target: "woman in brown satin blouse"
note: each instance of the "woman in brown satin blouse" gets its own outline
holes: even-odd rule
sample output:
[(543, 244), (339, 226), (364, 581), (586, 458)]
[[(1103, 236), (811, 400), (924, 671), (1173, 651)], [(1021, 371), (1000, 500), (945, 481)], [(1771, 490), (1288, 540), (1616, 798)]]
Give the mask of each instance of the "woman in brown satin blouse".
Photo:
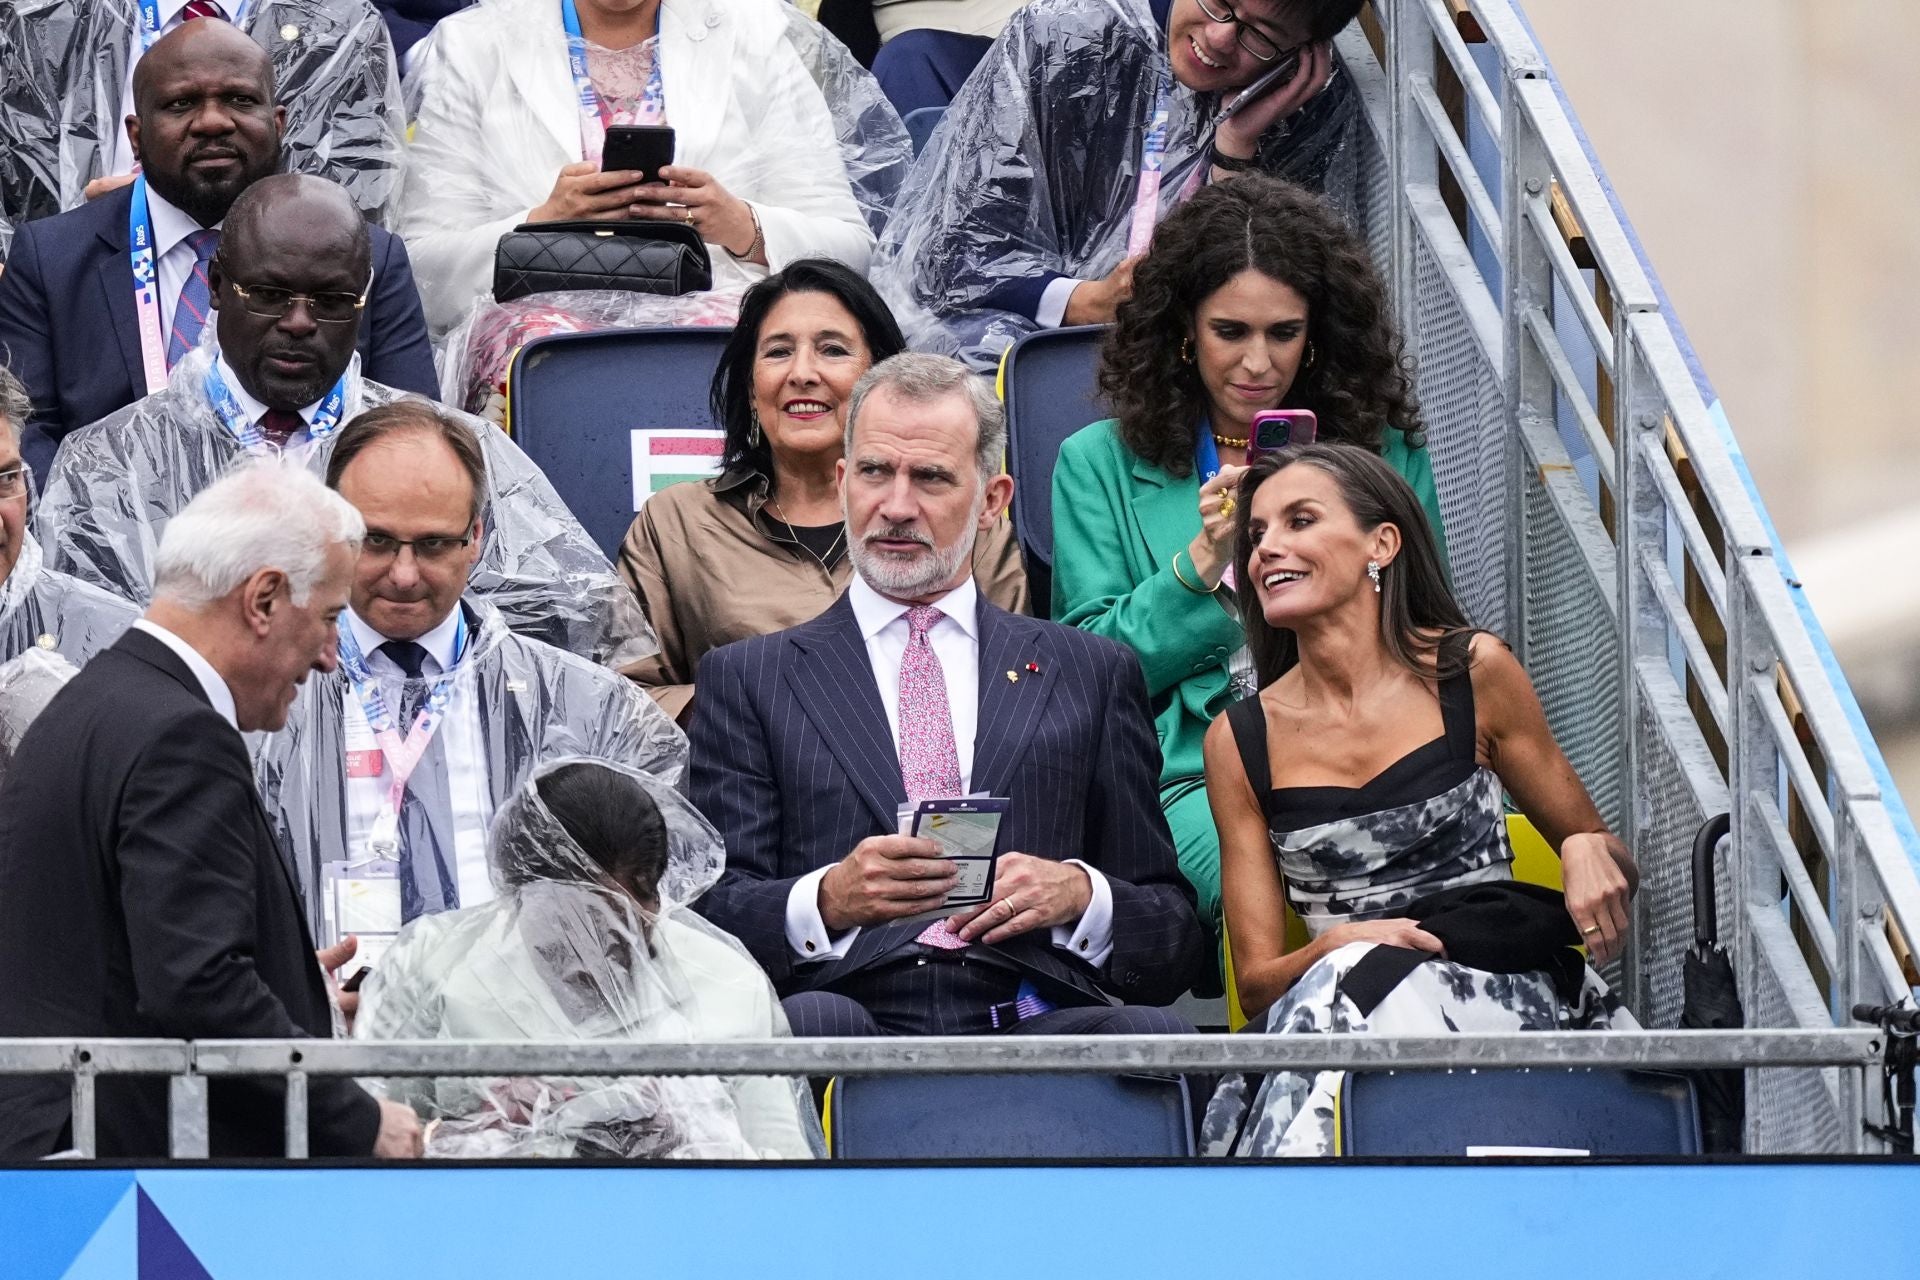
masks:
[[(906, 348), (897, 323), (867, 281), (837, 262), (806, 259), (750, 288), (712, 384), (713, 413), (727, 431), (722, 474), (712, 480), (675, 485), (651, 497), (633, 523), (621, 549), (619, 569), (639, 596), (660, 639), (661, 652), (624, 670), (683, 724), (690, 719), (696, 666), (706, 651), (742, 638), (795, 626), (822, 613), (842, 592), (851, 576), (835, 467), (842, 456), (846, 404), (856, 380), (873, 364)], [(977, 541), (973, 569), (983, 595), (1005, 609), (1027, 612), (1029, 595), (1016, 539), (1004, 521)]]

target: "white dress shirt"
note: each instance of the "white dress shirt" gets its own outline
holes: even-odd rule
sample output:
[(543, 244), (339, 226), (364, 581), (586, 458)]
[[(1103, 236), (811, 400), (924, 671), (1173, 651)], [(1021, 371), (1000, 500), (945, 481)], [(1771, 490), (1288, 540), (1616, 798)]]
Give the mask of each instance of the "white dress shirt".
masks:
[(133, 623), (132, 628), (144, 632), (162, 643), (185, 663), (194, 675), (215, 711), (228, 723), (238, 729), (236, 703), (229, 686), (217, 670), (196, 650), (184, 640), (165, 628), (143, 617)]
[[(950, 706), (963, 795), (971, 791), (979, 700), (978, 590), (971, 576), (935, 604), (944, 615), (928, 633), (928, 641), (940, 663)], [(862, 635), (898, 754), (900, 672), (911, 630), (906, 615), (912, 606), (884, 597), (855, 573), (849, 588), (849, 600)], [(810, 960), (844, 957), (861, 930), (856, 926), (835, 939), (828, 931), (819, 912), (819, 886), (829, 868), (821, 868), (799, 878), (790, 891), (786, 914), (786, 937), (795, 955)], [(1100, 967), (1111, 955), (1113, 913), (1111, 888), (1101, 871), (1075, 858), (1065, 861), (1086, 871), (1092, 887), (1089, 905), (1076, 924), (1051, 927), (1051, 943)]]
[[(435, 740), (444, 746), (453, 824), (454, 871), (461, 906), (470, 906), (493, 899), (485, 842), (493, 808), (482, 742), (476, 677), (470, 667), (455, 674)], [(383, 757), (378, 776), (356, 776), (348, 769), (346, 849), (365, 850), (393, 779)], [(461, 611), (456, 607), (443, 622), (416, 640), (427, 652), (422, 674), (432, 678), (455, 670), (459, 663), (462, 628)], [(387, 640), (350, 609), (341, 616), (367, 662), (370, 673), (383, 684), (390, 698), (404, 673), (379, 647)], [(358, 698), (349, 690), (343, 701), (344, 741), (349, 755), (376, 750), (372, 732)], [(432, 751), (419, 767), (427, 768), (435, 757)], [(403, 739), (412, 726), (399, 726)]]
[[(134, 70), (144, 51), (138, 5), (129, 5), (133, 18), (128, 38), (129, 42), (121, 98), (121, 110), (113, 125), (109, 167), (103, 176), (126, 174), (134, 170), (134, 155), (125, 130), (125, 118), (135, 114), (133, 87)], [(163, 37), (182, 25), (181, 12), (190, 0), (156, 0), (161, 25), (155, 39)], [(222, 9), (231, 17), (237, 0), (220, 0)]]
[[(261, 419), (269, 410), (269, 406), (258, 400), (248, 391), (241, 380), (224, 361), (223, 357), (216, 355), (213, 362), (219, 367), (223, 379), (250, 425), (257, 427)], [(287, 441), (288, 451), (311, 443), (311, 425), (325, 398), (324, 393), (321, 398), (296, 411), (309, 430)], [(452, 627), (456, 620), (453, 614), (441, 627)], [(423, 636), (419, 642), (427, 645), (427, 638)], [(371, 659), (371, 650), (363, 650)], [(429, 647), (430, 656), (434, 651)], [(375, 644), (383, 641), (376, 639)]]

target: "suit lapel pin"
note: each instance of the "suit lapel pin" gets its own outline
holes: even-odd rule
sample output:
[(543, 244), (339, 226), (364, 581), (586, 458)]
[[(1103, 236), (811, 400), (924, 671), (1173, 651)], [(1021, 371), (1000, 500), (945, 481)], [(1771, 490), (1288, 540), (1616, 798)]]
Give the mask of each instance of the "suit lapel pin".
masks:
[(1017, 684), (1019, 677), (1017, 673), (1012, 670), (1008, 670), (1005, 674), (1010, 684)]
[(43, 650), (54, 650), (57, 646), (57, 639), (52, 634), (41, 634), (35, 641), (36, 646)]
[(1041, 669), (1039, 665), (1035, 662), (1030, 662), (1026, 664), (1026, 671), (1036, 675), (1040, 673)]

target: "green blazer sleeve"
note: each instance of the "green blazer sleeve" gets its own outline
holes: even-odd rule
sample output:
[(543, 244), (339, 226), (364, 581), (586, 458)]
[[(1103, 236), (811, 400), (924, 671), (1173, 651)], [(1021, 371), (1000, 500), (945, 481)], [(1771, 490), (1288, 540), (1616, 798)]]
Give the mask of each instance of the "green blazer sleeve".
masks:
[(1121, 444), (1110, 420), (1090, 425), (1065, 441), (1053, 477), (1052, 511), (1054, 534), (1053, 612), (1058, 621), (1108, 637), (1133, 649), (1140, 659), (1150, 695), (1157, 699), (1196, 675), (1216, 673), (1224, 683), (1224, 660), (1244, 641), (1238, 623), (1220, 598), (1184, 587), (1169, 567), (1174, 553), (1187, 546), (1200, 528), (1197, 479), (1179, 479), (1139, 461)]
[(1406, 433), (1390, 426), (1383, 429), (1381, 455), (1412, 487), (1427, 517), (1443, 568), (1450, 573), (1449, 555), (1430, 453), (1424, 443), (1417, 445), (1410, 444)]

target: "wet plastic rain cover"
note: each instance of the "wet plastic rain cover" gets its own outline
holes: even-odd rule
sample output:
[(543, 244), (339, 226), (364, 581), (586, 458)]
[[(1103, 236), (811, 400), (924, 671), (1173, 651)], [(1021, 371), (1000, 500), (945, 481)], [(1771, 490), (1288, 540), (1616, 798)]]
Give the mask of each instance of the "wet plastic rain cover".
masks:
[[(724, 855), (719, 836), (691, 804), (660, 779), (620, 770), (650, 794), (665, 820), (670, 850), (656, 909), (644, 908), (607, 878), (542, 802), (535, 780), (548, 770), (579, 761), (555, 761), (520, 786), (493, 821), (490, 856), (497, 897), (483, 905), (420, 918), (407, 925), (367, 982), (353, 1035), (370, 1040), (542, 1041), (569, 1040), (678, 1042), (786, 1035), (788, 1027), (771, 984), (737, 941), (696, 916), (686, 904), (719, 877)], [(411, 1104), (429, 1125), (428, 1156), (457, 1158), (807, 1158), (823, 1153), (818, 1127), (804, 1083), (782, 1078), (524, 1077), (391, 1079), (366, 1083), (387, 1096)]]
[[(830, 36), (782, 0), (672, 0), (662, 8), (664, 122), (675, 129), (677, 162), (706, 171), (731, 194), (755, 206), (772, 270), (803, 257), (832, 257), (864, 272), (870, 264), (874, 234), (909, 166), (912, 147), (903, 125), (871, 76)], [(458, 326), (490, 292), (497, 242), (547, 200), (562, 166), (583, 159), (579, 111), (558, 0), (490, 0), (444, 19), (411, 55), (406, 90), (415, 118), (400, 219), (429, 323), (437, 337)], [(770, 269), (736, 260), (720, 246), (709, 245), (716, 291), (737, 294)], [(638, 324), (681, 323), (665, 313)]]
[[(57, 456), (35, 524), (51, 566), (138, 603), (150, 596), (153, 558), (166, 524), (189, 500), (246, 454), (216, 416), (203, 387), (213, 353), (204, 345), (176, 364), (167, 387), (65, 438)], [(657, 640), (631, 592), (537, 467), (499, 429), (480, 419), (461, 414), (480, 437), (488, 475), (484, 546), (470, 588), (496, 606), (515, 630), (614, 667), (658, 651)], [(345, 418), (401, 398), (402, 393), (358, 376), (357, 358), (349, 373)], [(324, 474), (333, 436), (302, 447), (309, 468)]]
[[(1218, 101), (1173, 81), (1165, 34), (1144, 0), (1035, 0), (1017, 12), (955, 99), (916, 163), (878, 247), (873, 277), (915, 347), (957, 355), (978, 368), (992, 368), (1008, 345), (1037, 326), (1026, 315), (1046, 278), (1102, 279), (1124, 259), (1143, 146), (1162, 82), (1170, 85), (1168, 135), (1159, 200), (1160, 217), (1171, 209), (1208, 148)], [(1338, 71), (1327, 89), (1265, 135), (1258, 151), (1259, 168), (1324, 192), (1350, 208), (1356, 172), (1351, 142), (1360, 119), (1351, 83)]]
[[(0, 258), (10, 243), (12, 224), (77, 207), (88, 182), (104, 173), (123, 128), (122, 100), (136, 15), (135, 0), (0, 0)], [(385, 224), (398, 189), (407, 122), (391, 42), (378, 11), (365, 0), (245, 0), (244, 27), (272, 56), (279, 99), (287, 109), (283, 169), (325, 176), (343, 185), (363, 212)], [(226, 0), (230, 11), (244, 1)]]
[(134, 605), (115, 595), (45, 567), (39, 541), (27, 535), (11, 574), (0, 585), (0, 662), (7, 662), (34, 650), (53, 650), (77, 666), (116, 641), (139, 614)]
[(64, 685), (78, 673), (78, 667), (55, 649), (34, 647), (0, 664), (0, 780), (4, 778), (28, 727)]
[[(410, 887), (431, 910), (448, 901), (443, 886), (462, 885), (470, 898), (485, 875), (460, 878), (460, 842), (481, 837), (487, 820), (537, 766), (560, 757), (587, 755), (629, 766), (677, 786), (685, 773), (688, 749), (685, 735), (668, 715), (623, 676), (510, 631), (486, 601), (470, 595), (464, 604), (473, 625), (449, 688), (448, 711), (407, 788), (401, 815), (405, 831), (427, 834), (430, 846), (408, 845)], [(286, 729), (255, 739), (255, 762), (264, 801), (302, 882), (316, 936), (332, 938), (322, 870), (330, 863), (364, 861), (369, 853), (348, 834), (371, 826), (368, 813), (356, 813), (347, 778), (359, 746), (348, 738), (348, 706), (356, 697), (344, 670), (307, 679), (291, 709)], [(424, 706), (437, 679), (379, 681), (388, 708)], [(481, 776), (451, 779), (450, 759), (478, 760)], [(460, 827), (476, 811), (470, 834)]]

